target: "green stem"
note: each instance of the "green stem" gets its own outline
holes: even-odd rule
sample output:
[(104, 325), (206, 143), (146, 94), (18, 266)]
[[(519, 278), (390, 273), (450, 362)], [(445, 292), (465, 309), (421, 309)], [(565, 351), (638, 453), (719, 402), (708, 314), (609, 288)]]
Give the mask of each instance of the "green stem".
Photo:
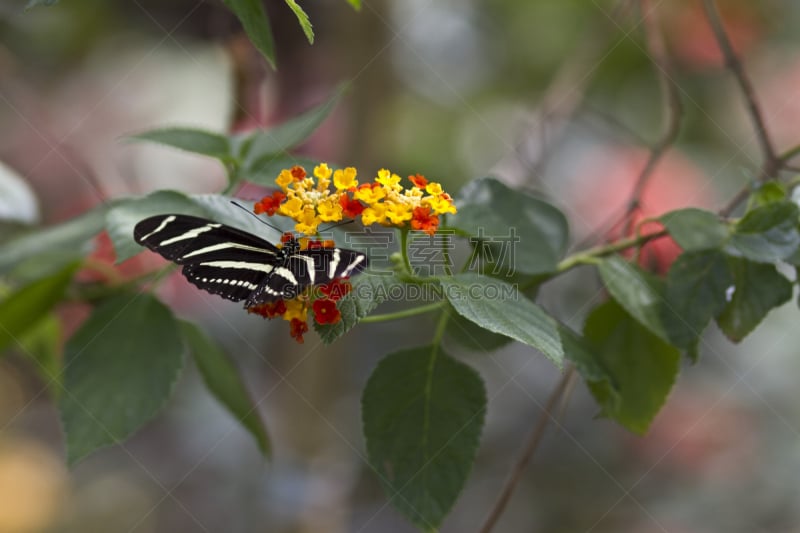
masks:
[(636, 246), (642, 245), (648, 242), (668, 235), (667, 229), (653, 233), (627, 238), (608, 244), (594, 247), (582, 252), (577, 253), (567, 257), (558, 264), (556, 271), (553, 275), (558, 275), (579, 265), (596, 263), (599, 258), (608, 255)]
[(800, 153), (800, 145), (797, 145), (783, 153), (778, 157), (782, 162), (786, 163), (792, 159)]
[(409, 275), (414, 276), (415, 274), (411, 264), (410, 259), (408, 255), (408, 242), (409, 230), (406, 228), (399, 228), (400, 236), (400, 251), (403, 259), (403, 263), (406, 270)]
[(434, 311), (440, 309), (444, 306), (444, 300), (426, 305), (395, 312), (369, 316), (360, 320), (360, 323), (376, 323), (402, 319)]
[(442, 247), (442, 251), (444, 262), (444, 267), (446, 276), (452, 276), (453, 274), (451, 264), (451, 260), (449, 250), (449, 244), (451, 243), (451, 239), (448, 233), (443, 234)]
[(437, 324), (432, 343), (433, 342), (434, 358), (445, 332), (446, 328), (450, 315), (449, 311), (446, 309), (444, 309), (441, 315)]

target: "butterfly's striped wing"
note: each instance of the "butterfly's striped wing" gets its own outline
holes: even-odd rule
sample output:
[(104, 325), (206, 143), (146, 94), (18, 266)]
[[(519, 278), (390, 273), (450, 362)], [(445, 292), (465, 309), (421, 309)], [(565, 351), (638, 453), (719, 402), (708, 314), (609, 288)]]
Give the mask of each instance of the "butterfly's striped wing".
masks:
[(135, 226), (134, 237), (136, 241), (175, 263), (183, 265), (182, 273), (188, 280), (199, 288), (234, 301), (246, 300), (256, 290), (266, 283), (272, 272), (281, 260), (280, 250), (265, 240), (235, 228), (200, 218), (186, 215), (159, 215), (142, 220)]
[(351, 250), (338, 248), (327, 248), (325, 249), (304, 250), (286, 257), (282, 264), (277, 265), (262, 287), (257, 288), (244, 305), (249, 307), (278, 299), (291, 299), (311, 285), (319, 285), (328, 283), (336, 279), (348, 277), (364, 270), (368, 264), (365, 254)]
[(292, 299), (310, 285), (323, 284), (339, 278), (348, 277), (364, 270), (368, 264), (364, 253), (338, 248), (306, 250), (291, 254), (277, 248), (270, 243), (246, 232), (201, 218), (185, 215), (160, 215), (140, 221), (133, 230), (136, 241), (175, 263), (183, 265), (183, 275), (198, 288), (234, 301), (245, 300), (245, 308), (282, 299)]

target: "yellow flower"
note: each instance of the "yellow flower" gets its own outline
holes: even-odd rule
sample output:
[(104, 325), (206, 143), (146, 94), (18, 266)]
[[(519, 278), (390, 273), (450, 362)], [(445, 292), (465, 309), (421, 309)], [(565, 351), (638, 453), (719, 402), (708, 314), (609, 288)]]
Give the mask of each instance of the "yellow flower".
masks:
[(282, 316), (283, 320), (290, 321), (296, 319), (306, 322), (308, 309), (305, 300), (295, 298), (290, 300), (285, 300), (286, 311)]
[(333, 174), (334, 185), (337, 190), (344, 190), (349, 189), (358, 185), (356, 178), (357, 174), (355, 167), (348, 167), (342, 170), (338, 168)]
[(326, 163), (321, 163), (314, 168), (314, 176), (321, 180), (327, 180), (331, 178), (332, 171)]
[(421, 189), (414, 187), (410, 189), (406, 189), (404, 192), (404, 196), (408, 198), (415, 198), (420, 199), (423, 195), (423, 193)]
[(317, 204), (317, 211), (319, 215), (319, 219), (324, 222), (334, 222), (342, 220), (342, 206), (333, 198), (328, 198)]
[(368, 204), (375, 204), (386, 197), (386, 192), (383, 188), (377, 187), (373, 187), (368, 184), (364, 184), (355, 190), (354, 197), (358, 200), (360, 200)]
[(299, 198), (295, 196), (292, 196), (280, 206), (279, 211), (280, 214), (296, 219), (302, 214), (303, 210), (303, 201)]
[(307, 192), (308, 191), (313, 190), (315, 183), (313, 178), (308, 177), (296, 182), (295, 188), (299, 191)]
[(316, 215), (315, 209), (313, 207), (306, 205), (303, 209), (299, 217), (293, 217), (296, 221), (295, 230), (299, 233), (303, 233), (307, 235), (311, 235), (316, 233), (320, 220)]
[(436, 182), (429, 182), (425, 188), (428, 193), (434, 196), (440, 195), (444, 192), (440, 184)]
[(289, 185), (295, 180), (288, 169), (283, 169), (280, 173), (276, 179), (276, 183), (285, 191), (287, 190)]
[(379, 183), (387, 188), (391, 190), (396, 191), (402, 190), (402, 187), (399, 183), (401, 180), (400, 176), (396, 174), (392, 174), (389, 170), (385, 169), (381, 169), (378, 173), (375, 181)]
[(385, 215), (393, 225), (401, 225), (412, 218), (412, 210), (410, 205), (398, 202), (386, 203)]
[(436, 214), (444, 214), (448, 213), (455, 214), (456, 212), (456, 208), (452, 202), (448, 199), (444, 197), (440, 196), (429, 198), (423, 201), (427, 203)]
[(365, 225), (370, 225), (376, 223), (381, 223), (386, 219), (385, 209), (384, 205), (380, 204), (375, 204), (371, 206), (366, 208), (362, 213), (362, 223)]

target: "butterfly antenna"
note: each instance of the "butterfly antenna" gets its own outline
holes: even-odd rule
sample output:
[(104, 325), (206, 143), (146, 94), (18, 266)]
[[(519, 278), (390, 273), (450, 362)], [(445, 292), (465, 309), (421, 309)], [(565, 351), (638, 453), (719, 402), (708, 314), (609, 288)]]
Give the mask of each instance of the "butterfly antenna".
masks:
[(260, 222), (275, 230), (281, 234), (285, 233), (284, 231), (260, 218), (260, 217), (248, 209), (234, 201), (231, 201), (232, 204), (238, 207), (247, 213), (255, 218)]
[(331, 230), (331, 229), (344, 225), (350, 224), (354, 222), (354, 220), (345, 220), (347, 221), (342, 221), (320, 230), (320, 233)]

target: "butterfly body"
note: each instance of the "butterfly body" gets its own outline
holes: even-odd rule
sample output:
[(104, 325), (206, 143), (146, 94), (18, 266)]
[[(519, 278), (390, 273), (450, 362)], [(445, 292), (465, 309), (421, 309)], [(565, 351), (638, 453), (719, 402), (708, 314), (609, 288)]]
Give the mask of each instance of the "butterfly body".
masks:
[(182, 273), (192, 284), (201, 289), (234, 301), (244, 301), (247, 308), (265, 303), (296, 298), (307, 286), (322, 284), (359, 273), (367, 267), (367, 259), (363, 253), (341, 248), (325, 248), (301, 250), (298, 241), (292, 237), (280, 248), (261, 238), (233, 227), (194, 216), (172, 214), (154, 216), (141, 221), (134, 227), (134, 237), (137, 243), (147, 247), (171, 261), (183, 266)]

